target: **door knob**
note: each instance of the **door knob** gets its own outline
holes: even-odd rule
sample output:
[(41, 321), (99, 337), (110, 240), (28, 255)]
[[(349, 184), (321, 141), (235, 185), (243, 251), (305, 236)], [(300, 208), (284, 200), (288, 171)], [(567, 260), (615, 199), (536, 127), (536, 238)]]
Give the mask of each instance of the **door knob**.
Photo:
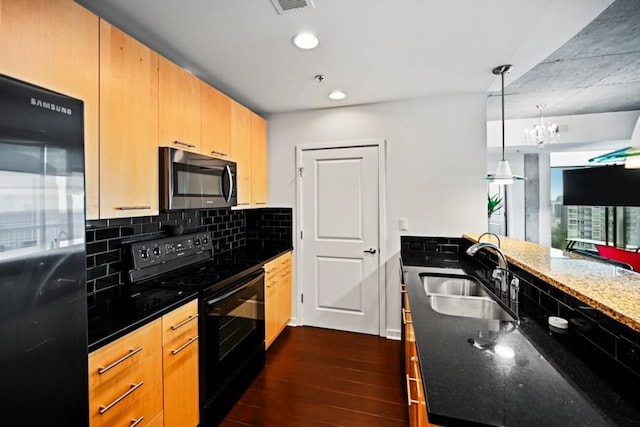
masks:
[(374, 248), (371, 248), (367, 250), (364, 250), (365, 253), (375, 254), (378, 251)]

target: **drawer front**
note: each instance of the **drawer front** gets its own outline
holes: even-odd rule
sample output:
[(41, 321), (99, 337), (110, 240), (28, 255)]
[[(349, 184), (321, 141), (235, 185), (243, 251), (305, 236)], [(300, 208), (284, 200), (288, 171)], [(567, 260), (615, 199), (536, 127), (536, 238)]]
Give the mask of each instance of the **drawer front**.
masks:
[(159, 347), (153, 354), (124, 370), (116, 377), (111, 378), (109, 382), (104, 382), (97, 386), (90, 384), (89, 394), (91, 419), (105, 420), (111, 418), (113, 413), (118, 413), (158, 385), (162, 386), (162, 351)]
[(161, 351), (161, 320), (159, 319), (93, 352), (89, 356), (89, 381), (90, 389), (93, 389), (103, 384), (109, 383), (112, 379), (117, 378), (125, 371), (138, 364), (144, 359), (150, 355)]
[(292, 254), (291, 252), (287, 252), (287, 253), (281, 256), (275, 260), (278, 264), (277, 265), (277, 269), (280, 270), (287, 268), (290, 268), (292, 263)]
[(265, 275), (265, 286), (267, 289), (276, 288), (279, 281), (279, 274), (277, 273), (272, 273), (268, 275)]
[(163, 351), (163, 361), (165, 373), (166, 375), (167, 368), (175, 363), (179, 363), (185, 359), (193, 356), (197, 361), (198, 354), (199, 340), (197, 322), (191, 328), (190, 333), (181, 336), (165, 344)]
[(163, 345), (166, 345), (174, 340), (180, 340), (186, 336), (198, 336), (198, 300), (194, 300), (163, 316), (162, 321), (162, 335)]
[(143, 427), (144, 426), (163, 426), (163, 420), (162, 414), (163, 406), (163, 389), (161, 381), (143, 393), (135, 399), (127, 402), (122, 401), (122, 406), (117, 405), (103, 414), (92, 410), (90, 420), (91, 427), (122, 426), (128, 427), (133, 426)]
[(290, 268), (292, 263), (292, 252), (288, 252), (284, 254), (266, 264), (265, 265), (265, 272), (267, 276), (274, 274), (286, 268)]

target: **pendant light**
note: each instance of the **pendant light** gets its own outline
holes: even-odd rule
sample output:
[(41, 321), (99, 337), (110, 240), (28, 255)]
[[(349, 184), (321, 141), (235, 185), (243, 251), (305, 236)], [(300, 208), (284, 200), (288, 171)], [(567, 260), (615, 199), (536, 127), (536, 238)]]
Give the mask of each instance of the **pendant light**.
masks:
[(501, 86), (502, 118), (502, 157), (498, 164), (494, 174), (489, 174), (484, 178), (489, 182), (505, 185), (512, 184), (514, 180), (523, 180), (527, 178), (521, 176), (513, 175), (509, 163), (505, 159), (505, 128), (504, 105), (504, 74), (510, 71), (513, 65), (502, 65), (493, 69), (493, 74), (496, 75), (500, 74), (502, 86)]

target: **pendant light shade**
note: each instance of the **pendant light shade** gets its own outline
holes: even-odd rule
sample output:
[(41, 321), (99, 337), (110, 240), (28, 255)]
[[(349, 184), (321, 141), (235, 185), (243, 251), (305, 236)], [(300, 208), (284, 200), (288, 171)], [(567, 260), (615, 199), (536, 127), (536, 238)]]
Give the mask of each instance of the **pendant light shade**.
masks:
[(501, 86), (502, 117), (501, 121), (502, 125), (502, 157), (497, 166), (495, 174), (489, 174), (484, 178), (489, 182), (504, 185), (510, 185), (516, 180), (522, 180), (526, 179), (525, 177), (514, 175), (509, 164), (505, 159), (505, 129), (504, 106), (504, 74), (510, 71), (513, 65), (502, 65), (493, 69), (492, 73), (496, 75), (500, 74), (502, 87)]

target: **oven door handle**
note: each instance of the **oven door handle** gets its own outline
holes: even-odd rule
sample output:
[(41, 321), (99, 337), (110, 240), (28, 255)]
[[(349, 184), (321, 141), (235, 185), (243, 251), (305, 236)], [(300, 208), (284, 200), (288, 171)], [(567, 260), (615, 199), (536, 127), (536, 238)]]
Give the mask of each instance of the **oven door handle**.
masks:
[(212, 305), (237, 293), (263, 279), (264, 277), (264, 273), (260, 273), (260, 274), (246, 283), (239, 287), (235, 288), (231, 291), (223, 295), (216, 297), (213, 299), (206, 301), (207, 305)]

